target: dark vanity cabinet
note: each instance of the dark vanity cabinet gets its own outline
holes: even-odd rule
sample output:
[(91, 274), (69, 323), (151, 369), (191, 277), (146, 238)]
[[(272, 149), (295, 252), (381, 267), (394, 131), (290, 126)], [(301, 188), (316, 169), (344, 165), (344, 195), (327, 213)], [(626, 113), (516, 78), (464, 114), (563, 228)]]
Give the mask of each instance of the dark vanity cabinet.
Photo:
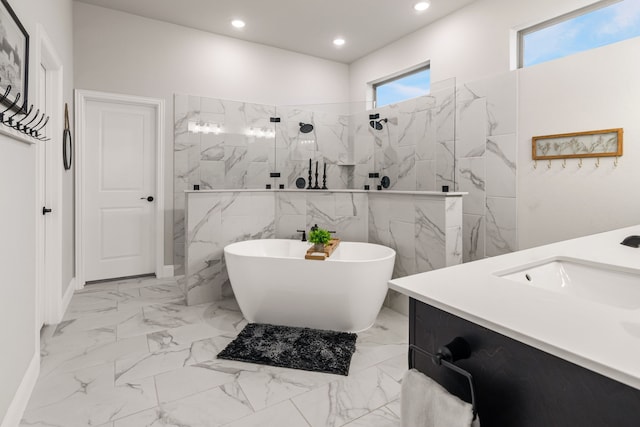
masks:
[[(470, 358), (457, 361), (457, 365), (473, 374), (478, 411), (482, 427), (640, 427), (640, 390), (631, 387), (468, 321), (411, 298), (410, 303), (410, 342), (432, 354), (458, 336), (465, 338), (471, 346), (472, 352)], [(468, 382), (465, 377), (435, 364), (427, 357), (415, 352), (414, 356), (415, 368), (436, 380), (451, 392), (467, 402), (471, 402)], [(589, 330), (576, 330), (575, 334), (589, 334)]]

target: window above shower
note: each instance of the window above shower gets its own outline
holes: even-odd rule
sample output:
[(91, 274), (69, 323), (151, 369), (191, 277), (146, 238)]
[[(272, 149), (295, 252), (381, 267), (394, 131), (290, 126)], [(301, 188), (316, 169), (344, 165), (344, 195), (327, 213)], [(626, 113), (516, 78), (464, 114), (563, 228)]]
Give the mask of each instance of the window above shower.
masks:
[(635, 37), (640, 36), (640, 0), (603, 0), (591, 5), (546, 21), (522, 30), (518, 32), (519, 58), (518, 68), (527, 67), (567, 56), (576, 53), (600, 47)]
[(431, 80), (430, 75), (430, 66), (427, 64), (413, 70), (373, 84), (375, 105), (379, 107), (400, 102), (417, 97), (426, 95), (430, 93)]

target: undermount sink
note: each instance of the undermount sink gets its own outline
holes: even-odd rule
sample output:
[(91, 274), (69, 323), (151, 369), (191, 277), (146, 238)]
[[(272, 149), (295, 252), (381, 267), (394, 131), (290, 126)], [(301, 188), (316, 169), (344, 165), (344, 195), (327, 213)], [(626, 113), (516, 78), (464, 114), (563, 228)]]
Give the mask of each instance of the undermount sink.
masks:
[(599, 264), (566, 257), (556, 257), (550, 259), (493, 273), (497, 276), (517, 283), (524, 284), (549, 291), (565, 294), (611, 306), (627, 309), (635, 309), (640, 308), (640, 271), (634, 270), (626, 270), (604, 264)]

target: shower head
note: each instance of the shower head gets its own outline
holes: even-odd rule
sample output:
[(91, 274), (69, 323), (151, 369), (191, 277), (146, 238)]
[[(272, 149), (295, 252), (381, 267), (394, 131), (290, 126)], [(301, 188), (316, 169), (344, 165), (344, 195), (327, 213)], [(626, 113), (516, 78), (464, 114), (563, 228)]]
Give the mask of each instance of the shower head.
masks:
[(382, 122), (387, 123), (388, 121), (387, 117), (382, 119), (378, 120), (371, 120), (370, 123), (369, 123), (372, 128), (376, 130), (381, 130), (383, 129), (383, 125)]
[(300, 122), (299, 124), (300, 128), (300, 132), (306, 134), (312, 132), (314, 128), (313, 124), (308, 124)]

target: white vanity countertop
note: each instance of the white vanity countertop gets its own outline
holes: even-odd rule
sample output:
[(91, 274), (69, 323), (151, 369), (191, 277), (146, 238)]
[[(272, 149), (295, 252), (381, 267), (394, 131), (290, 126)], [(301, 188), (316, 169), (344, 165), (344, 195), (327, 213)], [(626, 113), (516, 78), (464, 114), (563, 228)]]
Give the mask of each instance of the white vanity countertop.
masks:
[(459, 197), (469, 194), (466, 192), (449, 192), (427, 191), (406, 191), (384, 190), (343, 189), (327, 190), (288, 189), (215, 189), (213, 190), (185, 190), (185, 194), (239, 193), (248, 192), (252, 193), (259, 192), (268, 192), (272, 193), (281, 192), (297, 192), (313, 194), (332, 193), (366, 193), (374, 195), (412, 195), (434, 197)]
[(633, 248), (619, 244), (626, 236), (640, 235), (640, 225), (528, 249), (491, 258), (392, 280), (388, 283), (390, 288), (435, 307), (636, 388), (640, 390), (640, 308), (634, 309), (620, 308), (598, 302), (537, 288), (531, 285), (499, 277), (494, 274), (519, 266), (538, 262), (559, 256), (610, 265), (640, 274), (640, 248)]

